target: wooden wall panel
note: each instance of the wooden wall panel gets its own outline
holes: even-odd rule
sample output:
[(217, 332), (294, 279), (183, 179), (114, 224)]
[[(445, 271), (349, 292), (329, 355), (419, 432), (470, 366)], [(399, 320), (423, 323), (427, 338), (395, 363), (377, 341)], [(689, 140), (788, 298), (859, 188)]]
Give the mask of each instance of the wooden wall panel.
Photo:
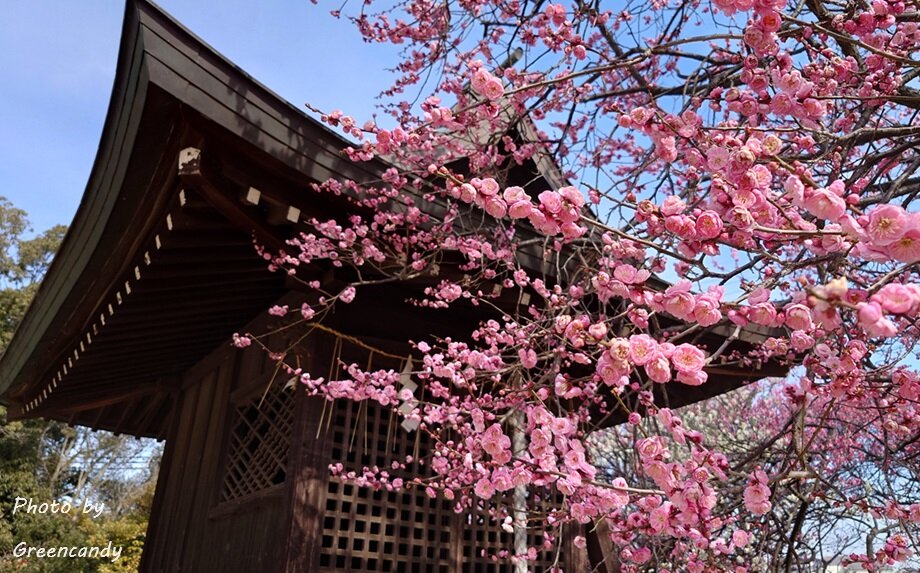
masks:
[(238, 514), (221, 516), (209, 520), (206, 536), (207, 541), (201, 552), (203, 559), (196, 570), (205, 573), (251, 573), (260, 572), (273, 573), (278, 571), (278, 559), (281, 509), (282, 496), (276, 495), (267, 497), (249, 505), (247, 509)]
[(190, 370), (183, 379), (182, 389), (177, 402), (177, 413), (167, 441), (157, 491), (158, 514), (149, 526), (148, 543), (141, 572), (227, 572), (276, 571), (280, 557), (280, 521), (285, 517), (281, 504), (287, 488), (285, 484), (261, 495), (255, 495), (220, 511), (218, 496), (222, 486), (225, 445), (228, 429), (236, 414), (231, 398), (234, 391), (259, 379), (266, 367), (265, 353), (257, 349), (239, 350), (221, 348)]
[(159, 502), (162, 509), (155, 521), (151, 521), (148, 526), (148, 536), (140, 571), (159, 572), (168, 570), (166, 564), (176, 542), (172, 526), (179, 512), (178, 504), (181, 484), (189, 461), (189, 442), (185, 437), (190, 433), (198, 397), (198, 391), (190, 392), (182, 392), (175, 405), (177, 415), (173, 416), (172, 425), (166, 443), (164, 454), (165, 464), (160, 468), (156, 495), (161, 498)]
[(200, 454), (197, 478), (193, 482), (191, 473), (187, 477), (187, 488), (192, 490), (191, 501), (182, 507), (188, 507), (188, 531), (183, 540), (182, 563), (192, 564), (191, 571), (202, 571), (208, 560), (203, 554), (206, 547), (205, 535), (211, 525), (208, 521), (208, 513), (216, 498), (216, 493), (220, 486), (220, 465), (221, 443), (228, 410), (227, 403), (235, 373), (234, 360), (221, 363), (212, 376), (205, 379), (199, 385), (201, 393), (207, 392), (208, 378), (213, 386), (213, 391), (207, 417), (197, 421), (197, 430), (203, 437), (203, 448)]
[(193, 533), (191, 525), (200, 519), (191, 511), (195, 497), (204, 493), (196, 491), (197, 479), (202, 467), (202, 457), (207, 455), (208, 437), (205, 431), (214, 408), (214, 399), (219, 381), (217, 372), (212, 372), (199, 382), (189, 387), (188, 392), (197, 393), (196, 406), (192, 412), (192, 419), (188, 421), (188, 432), (178, 438), (188, 444), (188, 454), (178, 486), (177, 499), (171, 530), (174, 540), (169, 549), (169, 558), (165, 563), (167, 571), (193, 570), (184, 551), (188, 537)]

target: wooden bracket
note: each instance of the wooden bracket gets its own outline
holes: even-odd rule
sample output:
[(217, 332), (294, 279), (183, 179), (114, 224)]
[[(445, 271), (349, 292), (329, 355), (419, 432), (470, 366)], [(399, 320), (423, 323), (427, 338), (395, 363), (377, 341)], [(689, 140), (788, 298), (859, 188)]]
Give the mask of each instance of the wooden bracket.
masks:
[(201, 150), (194, 147), (188, 147), (181, 150), (179, 154), (178, 165), (178, 172), (180, 176), (191, 175), (200, 175), (201, 163)]
[(238, 198), (234, 193), (225, 191), (232, 186), (222, 181), (215, 171), (207, 168), (207, 159), (198, 148), (190, 147), (180, 151), (178, 163), (178, 173), (184, 185), (197, 191), (202, 198), (238, 228), (254, 235), (256, 240), (270, 249), (277, 251), (284, 247), (284, 240), (261, 218), (246, 208), (258, 205), (262, 194), (257, 189), (250, 187)]

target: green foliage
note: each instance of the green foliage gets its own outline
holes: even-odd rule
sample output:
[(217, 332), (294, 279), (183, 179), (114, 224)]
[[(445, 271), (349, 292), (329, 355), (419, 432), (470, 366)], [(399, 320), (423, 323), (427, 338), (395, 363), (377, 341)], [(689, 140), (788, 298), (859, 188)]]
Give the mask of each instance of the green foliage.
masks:
[[(25, 542), (30, 545), (41, 546), (48, 542), (58, 545), (82, 545), (86, 543), (87, 536), (80, 524), (68, 515), (57, 513), (33, 514), (20, 511), (14, 515), (13, 510), (17, 497), (30, 498), (38, 502), (51, 500), (55, 498), (52, 488), (41, 481), (36, 462), (42, 459), (42, 451), (51, 426), (58, 424), (36, 420), (29, 420), (24, 422), (9, 422), (0, 426), (0, 517), (0, 555), (9, 556), (18, 542)], [(90, 561), (79, 559), (64, 559), (30, 560), (21, 562), (0, 558), (0, 569), (36, 573), (62, 573), (76, 571), (93, 571)], [(5, 420), (6, 410), (0, 406), (0, 414)]]
[(138, 570), (141, 556), (146, 536), (147, 520), (151, 507), (156, 483), (152, 480), (148, 480), (140, 494), (133, 501), (132, 507), (124, 516), (98, 523), (98, 531), (90, 535), (91, 545), (104, 546), (111, 541), (113, 545), (122, 547), (121, 558), (114, 562), (107, 561), (100, 563), (97, 569), (98, 573), (132, 573)]
[[(6, 421), (6, 408), (0, 407), (0, 570), (27, 573), (117, 573), (137, 570), (143, 545), (154, 485), (155, 465), (142, 475), (129, 478), (87, 468), (86, 459), (96, 459), (100, 468), (116, 467), (119, 461), (132, 461), (144, 453), (143, 448), (125, 438), (102, 433), (91, 434), (54, 421), (40, 420)], [(30, 230), (27, 214), (0, 196), (0, 354), (6, 348), (38, 288), (40, 281), (65, 233), (66, 227), (56, 226), (30, 238), (25, 237)], [(35, 547), (105, 547), (109, 542), (122, 548), (121, 557), (115, 562), (103, 559), (73, 558), (18, 559), (11, 556), (15, 546), (22, 542)], [(13, 510), (17, 497), (31, 498), (37, 503), (73, 498), (80, 501), (91, 495), (110, 509), (101, 518), (95, 519), (75, 509), (68, 514), (58, 513), (32, 514)]]
[(0, 352), (6, 348), (38, 287), (39, 283), (66, 231), (66, 226), (57, 225), (31, 238), (24, 236), (30, 229), (26, 212), (16, 208), (6, 199), (0, 196)]
[(31, 285), (22, 289), (10, 288), (0, 289), (0, 348), (5, 348), (9, 343), (18, 324), (25, 312), (37, 287)]
[(66, 231), (66, 226), (57, 225), (31, 238), (24, 235), (31, 230), (26, 213), (22, 210), (14, 207), (6, 198), (0, 197), (0, 277), (15, 287), (21, 288), (39, 282), (44, 274)]

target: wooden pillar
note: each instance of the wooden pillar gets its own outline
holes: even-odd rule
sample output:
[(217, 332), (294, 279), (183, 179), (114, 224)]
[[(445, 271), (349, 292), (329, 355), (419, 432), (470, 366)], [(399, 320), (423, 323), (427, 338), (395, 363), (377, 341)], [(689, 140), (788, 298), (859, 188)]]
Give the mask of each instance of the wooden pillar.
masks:
[[(322, 421), (325, 399), (307, 396), (305, 392), (295, 390), (297, 400), (291, 447), (289, 454), (289, 487), (285, 503), (288, 513), (286, 522), (283, 528), (282, 566), (279, 570), (289, 573), (305, 573), (316, 571), (318, 567), (323, 530), (323, 513), (328, 488), (330, 454)], [(305, 370), (311, 372), (323, 372), (323, 364), (327, 370), (330, 352), (324, 337), (309, 337), (301, 354), (305, 359)]]

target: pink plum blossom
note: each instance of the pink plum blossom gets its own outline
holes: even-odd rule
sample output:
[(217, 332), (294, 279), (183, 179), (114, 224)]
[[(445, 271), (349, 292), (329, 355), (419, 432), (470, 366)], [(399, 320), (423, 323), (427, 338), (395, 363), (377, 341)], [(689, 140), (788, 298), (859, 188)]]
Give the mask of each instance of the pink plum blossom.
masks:
[(339, 300), (347, 304), (352, 302), (355, 298), (356, 292), (356, 288), (349, 286), (339, 293)]
[(695, 227), (696, 237), (701, 240), (710, 240), (718, 237), (722, 230), (723, 226), (721, 217), (713, 211), (705, 211), (697, 217)]
[(785, 306), (783, 310), (785, 318), (785, 325), (794, 330), (811, 330), (813, 323), (810, 309), (806, 306), (802, 304), (793, 304)]
[(908, 230), (908, 219), (906, 211), (902, 208), (898, 206), (888, 204), (880, 206), (873, 210), (869, 215), (868, 225), (866, 229), (870, 239), (875, 246), (886, 246), (898, 240)]
[(671, 360), (676, 370), (681, 373), (686, 374), (691, 374), (700, 371), (706, 363), (705, 353), (697, 347), (690, 344), (685, 343), (676, 346), (672, 355)]
[(657, 354), (658, 343), (652, 338), (644, 333), (630, 337), (629, 342), (629, 357), (632, 362), (638, 365), (644, 365), (653, 360)]
[(756, 515), (763, 515), (770, 511), (772, 504), (770, 501), (771, 491), (767, 483), (767, 479), (765, 474), (761, 469), (754, 472), (745, 490), (743, 495), (745, 507), (751, 512)]
[(669, 382), (672, 376), (668, 357), (659, 354), (644, 365), (644, 369), (651, 380), (658, 383), (664, 383)]
[(836, 221), (842, 217), (846, 209), (846, 205), (843, 199), (839, 196), (826, 189), (818, 189), (806, 194), (804, 201), (804, 206), (810, 213), (819, 218), (832, 221)]

